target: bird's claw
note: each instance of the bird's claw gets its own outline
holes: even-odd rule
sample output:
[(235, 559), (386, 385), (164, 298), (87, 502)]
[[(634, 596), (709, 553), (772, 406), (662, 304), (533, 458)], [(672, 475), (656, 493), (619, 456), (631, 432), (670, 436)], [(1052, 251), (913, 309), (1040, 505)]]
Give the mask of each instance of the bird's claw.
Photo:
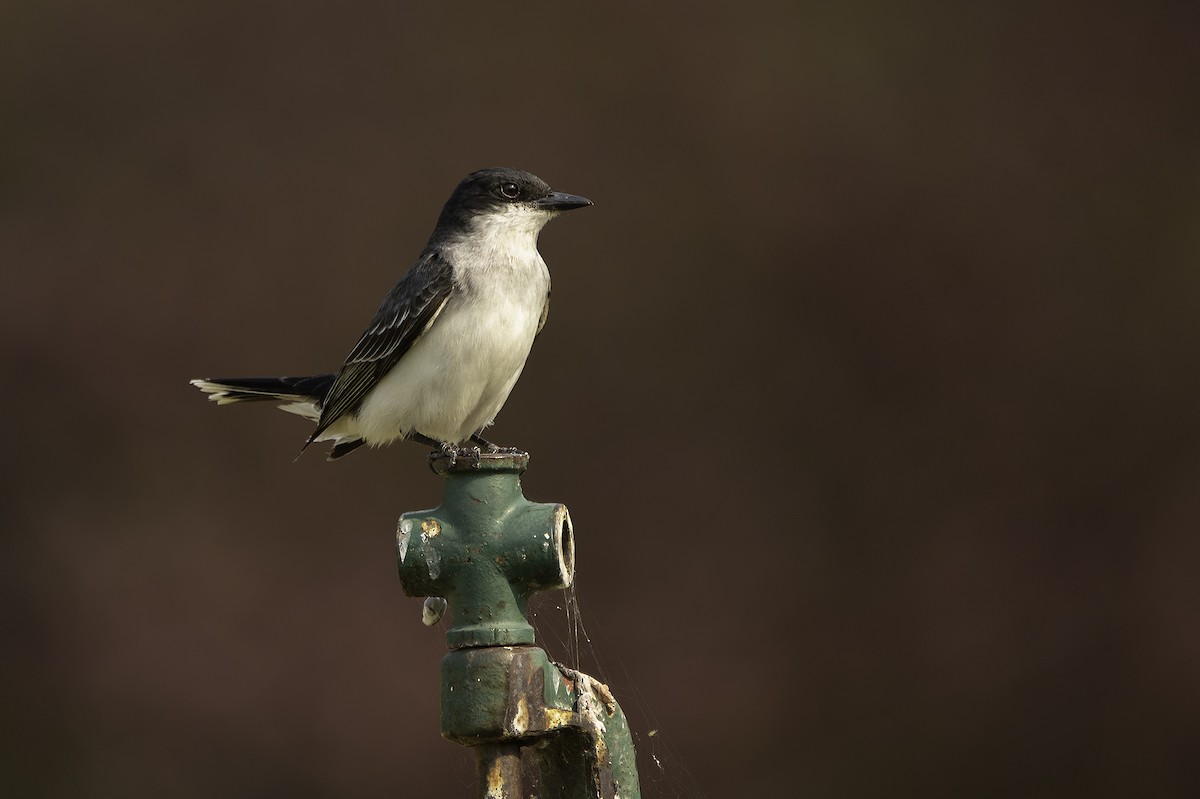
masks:
[(441, 442), (439, 448), (431, 451), (428, 457), (431, 464), (436, 460), (445, 457), (448, 461), (448, 465), (452, 468), (456, 464), (458, 456), (461, 454), (461, 450), (450, 443)]
[[(479, 461), (483, 459), (484, 453), (479, 446), (458, 447), (450, 443), (442, 442), (438, 449), (431, 451), (429, 455), (430, 462), (445, 458), (449, 468), (453, 468), (460, 458)], [(492, 447), (488, 449), (489, 454), (494, 454), (500, 449)]]

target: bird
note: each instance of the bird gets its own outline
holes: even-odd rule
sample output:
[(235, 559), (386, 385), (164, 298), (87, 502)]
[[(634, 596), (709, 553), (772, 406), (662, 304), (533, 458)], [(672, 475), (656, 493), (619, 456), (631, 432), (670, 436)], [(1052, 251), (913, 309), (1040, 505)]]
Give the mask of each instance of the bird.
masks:
[(281, 401), (280, 409), (311, 419), (317, 425), (301, 449), (301, 455), (313, 442), (333, 442), (327, 458), (333, 461), (366, 444), (376, 448), (401, 440), (417, 441), (453, 456), (470, 445), (498, 452), (502, 449), (480, 435), (494, 421), (522, 372), (533, 343), (547, 321), (552, 284), (547, 266), (536, 246), (544, 225), (562, 212), (594, 205), (587, 198), (554, 190), (541, 178), (520, 169), (502, 167), (477, 170), (460, 181), (443, 207), (430, 238), (415, 263), (386, 296), (338, 372), (301, 377), (203, 378), (189, 381), (219, 405), (253, 401)]

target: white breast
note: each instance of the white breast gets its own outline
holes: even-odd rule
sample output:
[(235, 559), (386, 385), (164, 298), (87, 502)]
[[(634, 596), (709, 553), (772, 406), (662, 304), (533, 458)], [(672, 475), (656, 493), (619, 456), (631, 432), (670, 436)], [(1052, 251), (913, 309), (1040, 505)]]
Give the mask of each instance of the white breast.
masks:
[(367, 397), (353, 422), (368, 444), (381, 445), (413, 432), (458, 445), (493, 421), (518, 379), (530, 350), (548, 296), (550, 280), (546, 266), (536, 248), (537, 234), (550, 214), (514, 207), (481, 220), (470, 235), (444, 249), (444, 255), (455, 269), (457, 287), (444, 308), (422, 336)]

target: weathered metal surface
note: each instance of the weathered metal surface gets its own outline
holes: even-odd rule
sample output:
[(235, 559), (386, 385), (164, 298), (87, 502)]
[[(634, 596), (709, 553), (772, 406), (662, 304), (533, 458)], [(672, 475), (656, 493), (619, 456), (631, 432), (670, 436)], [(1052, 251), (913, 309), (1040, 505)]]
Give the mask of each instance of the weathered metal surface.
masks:
[(562, 505), (531, 503), (522, 496), (518, 477), (529, 461), (524, 453), (434, 460), (433, 467), (447, 478), (443, 503), (436, 509), (403, 515), (397, 529), (400, 578), (408, 595), (445, 597), (454, 616), (447, 640), (451, 650), (442, 661), (442, 734), (449, 740), (476, 748), (482, 795), (499, 799), (536, 796), (546, 799), (640, 799), (634, 751), (626, 720), (608, 688), (586, 675), (554, 664), (542, 649), (533, 646), (533, 631), (525, 616), (527, 599), (535, 591), (570, 585), (574, 571), (574, 542), (568, 513)]
[(514, 743), (483, 744), (476, 748), (478, 777), (485, 799), (527, 799), (522, 747)]
[(397, 526), (398, 569), (405, 592), (413, 596), (445, 596), (454, 615), (447, 637), (450, 648), (533, 644), (534, 633), (526, 618), (528, 597), (537, 591), (567, 587), (574, 574), (574, 543), (569, 514), (562, 504), (529, 502), (521, 493), (519, 475), (529, 456), (459, 457), (453, 466), (444, 466), (447, 476), (443, 501), (439, 508), (403, 514)]
[(468, 648), (450, 651), (442, 660), (442, 735), (448, 739), (466, 745), (476, 745), (483, 742), (527, 737), (565, 726), (575, 722), (575, 697), (567, 687), (560, 672), (542, 649), (530, 646)]

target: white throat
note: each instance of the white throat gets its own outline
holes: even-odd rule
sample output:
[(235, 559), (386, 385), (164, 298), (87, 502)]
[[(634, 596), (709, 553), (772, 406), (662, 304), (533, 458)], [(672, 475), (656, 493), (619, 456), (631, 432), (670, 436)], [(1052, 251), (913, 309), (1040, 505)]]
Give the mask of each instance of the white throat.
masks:
[(477, 217), (466, 234), (446, 247), (445, 251), (454, 266), (457, 279), (467, 289), (477, 278), (487, 275), (489, 280), (503, 280), (506, 272), (519, 281), (529, 280), (530, 272), (545, 273), (545, 265), (537, 250), (538, 234), (555, 213), (520, 205), (513, 205)]

